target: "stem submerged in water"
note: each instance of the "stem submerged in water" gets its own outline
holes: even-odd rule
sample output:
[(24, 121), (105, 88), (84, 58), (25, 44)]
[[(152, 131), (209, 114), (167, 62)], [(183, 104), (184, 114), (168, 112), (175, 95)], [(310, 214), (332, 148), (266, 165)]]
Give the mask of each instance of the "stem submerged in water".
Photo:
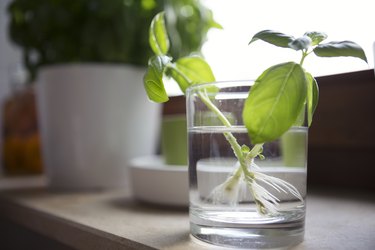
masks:
[[(239, 203), (241, 186), (242, 181), (245, 181), (257, 207), (259, 214), (266, 215), (276, 214), (278, 210), (279, 199), (273, 195), (263, 186), (266, 185), (278, 191), (289, 192), (299, 199), (303, 202), (303, 199), (296, 188), (290, 184), (280, 179), (257, 172), (257, 166), (253, 160), (263, 152), (263, 143), (254, 145), (251, 151), (247, 146), (241, 146), (237, 141), (237, 140), (231, 132), (224, 132), (223, 134), (230, 145), (238, 161), (238, 166), (230, 177), (223, 183), (215, 188), (211, 193), (210, 197), (214, 203), (229, 202), (230, 204), (235, 205)], [(197, 94), (201, 100), (211, 111), (217, 115), (218, 119), (222, 122), (225, 127), (230, 128), (232, 127), (231, 123), (209, 98), (206, 92), (200, 90)], [(242, 150), (244, 147), (248, 150)], [(263, 185), (258, 184), (263, 182)]]

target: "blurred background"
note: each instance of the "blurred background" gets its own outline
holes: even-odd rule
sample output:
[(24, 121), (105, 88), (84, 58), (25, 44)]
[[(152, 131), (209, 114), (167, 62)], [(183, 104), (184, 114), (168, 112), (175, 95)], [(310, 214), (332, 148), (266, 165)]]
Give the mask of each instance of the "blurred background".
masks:
[[(59, 65), (95, 64), (115, 69), (118, 65), (132, 65), (131, 71), (140, 73), (133, 84), (139, 86), (136, 90), (130, 86), (124, 91), (137, 93), (141, 89), (141, 102), (147, 102), (142, 85), (142, 76), (149, 58), (152, 54), (148, 44), (148, 30), (151, 20), (156, 13), (165, 9), (168, 29), (172, 39), (170, 53), (176, 58), (199, 52), (210, 28), (221, 28), (213, 19), (212, 12), (199, 1), (193, 0), (172, 1), (168, 0), (115, 0), (111, 1), (97, 0), (81, 0), (77, 1), (61, 0), (38, 0), (34, 1), (20, 0), (7, 1), (1, 0), (1, 70), (0, 89), (2, 141), (0, 145), (2, 169), (10, 174), (37, 173), (42, 172), (41, 143), (38, 134), (38, 125), (36, 114), (34, 86), (43, 67)], [(93, 105), (83, 100), (87, 97), (82, 95), (82, 101), (78, 106)], [(78, 147), (82, 140), (75, 140), (72, 145)], [(80, 111), (80, 116), (84, 116), (89, 110)], [(77, 121), (67, 121), (67, 127)], [(86, 126), (85, 131), (92, 130), (82, 123), (78, 126)], [(108, 84), (116, 79), (106, 78)], [(51, 103), (47, 103), (47, 110), (51, 109)], [(73, 100), (71, 93), (66, 101)], [(82, 147), (75, 152), (88, 150)], [(85, 94), (96, 93), (93, 89)], [(102, 96), (108, 91), (102, 89)], [(123, 140), (116, 141), (123, 146)], [(75, 154), (69, 157), (81, 158)], [(111, 139), (110, 144), (114, 145), (115, 141)], [(132, 104), (122, 103), (124, 107)], [(135, 120), (128, 115), (128, 120)], [(116, 121), (125, 122), (122, 118)], [(56, 145), (54, 141), (49, 147)], [(83, 162), (84, 158), (76, 160)], [(86, 69), (77, 69), (82, 72)], [(142, 120), (145, 125), (149, 123)], [(148, 144), (153, 144), (152, 139)], [(132, 103), (135, 107), (138, 103)]]
[[(255, 79), (263, 69), (273, 64), (288, 60), (298, 60), (300, 55), (296, 52), (277, 48), (261, 42), (248, 46), (248, 42), (255, 33), (264, 29), (273, 29), (297, 37), (303, 35), (305, 31), (317, 30), (328, 33), (328, 41), (339, 40), (353, 40), (364, 48), (369, 61), (368, 65), (360, 60), (343, 58), (321, 60), (313, 56), (307, 59), (305, 66), (314, 76), (323, 76), (347, 72), (366, 70), (374, 68), (373, 43), (375, 39), (375, 30), (372, 26), (373, 22), (373, 9), (368, 0), (344, 1), (332, 1), (318, 0), (313, 2), (296, 0), (277, 1), (267, 0), (257, 1), (235, 0), (176, 1), (148, 0), (135, 1), (131, 0), (82, 0), (78, 1), (62, 0), (14, 0), (0, 0), (0, 126), (3, 137), (0, 141), (0, 169), (4, 172), (4, 160), (8, 166), (26, 166), (26, 172), (37, 173), (42, 172), (42, 161), (40, 157), (40, 143), (37, 126), (34, 91), (29, 88), (36, 79), (39, 67), (53, 64), (79, 62), (97, 62), (113, 64), (130, 64), (144, 67), (150, 52), (147, 39), (149, 23), (154, 14), (163, 9), (167, 11), (169, 28), (172, 35), (173, 46), (171, 52), (176, 57), (194, 53), (201, 53), (211, 65), (218, 80)], [(169, 90), (172, 95), (179, 94), (172, 84)], [(11, 172), (17, 173), (19, 171), (14, 167)]]
[(350, 58), (335, 58), (323, 59), (313, 56), (308, 57), (304, 64), (305, 68), (315, 76), (320, 76), (374, 68), (373, 45), (375, 38), (375, 30), (371, 27), (373, 22), (373, 13), (369, 2), (365, 0), (354, 1), (350, 0), (341, 1), (337, 0), (326, 1), (322, 0), (311, 1), (301, 0), (289, 0), (281, 1), (267, 0), (257, 1), (235, 0), (230, 1), (220, 0), (208, 0), (204, 2), (213, 10), (216, 20), (223, 26), (223, 30), (213, 30), (209, 32), (208, 39), (203, 48), (203, 52), (214, 69), (217, 78), (224, 79), (253, 79), (259, 75), (262, 70), (270, 65), (288, 60), (300, 60), (300, 53), (287, 49), (283, 50), (262, 42), (255, 43), (250, 46), (248, 44), (254, 34), (260, 30), (271, 29), (296, 37), (302, 36), (307, 31), (316, 31), (325, 32), (328, 36), (327, 41), (335, 41), (348, 40), (355, 41), (363, 47), (369, 60), (368, 66), (360, 60), (354, 60)]

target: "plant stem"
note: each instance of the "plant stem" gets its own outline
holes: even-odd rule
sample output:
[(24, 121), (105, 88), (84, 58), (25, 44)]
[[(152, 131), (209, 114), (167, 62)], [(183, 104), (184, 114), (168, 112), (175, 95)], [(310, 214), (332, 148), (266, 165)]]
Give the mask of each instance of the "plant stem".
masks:
[(306, 50), (302, 50), (302, 57), (299, 64), (302, 66), (306, 57), (309, 53), (308, 54)]
[[(239, 162), (241, 167), (237, 169), (235, 173), (234, 174), (235, 177), (239, 177), (241, 173), (241, 169), (245, 175), (249, 176), (253, 175), (249, 172), (248, 168), (248, 164), (246, 164), (252, 160), (252, 159), (256, 157), (257, 153), (256, 155), (253, 150), (255, 149), (259, 152), (259, 147), (262, 147), (262, 144), (258, 144), (254, 146), (252, 150), (251, 150), (249, 154), (250, 156), (253, 151), (253, 157), (247, 160), (243, 153), (241, 147), (238, 143), (236, 138), (235, 138), (231, 132), (223, 132), (224, 136), (231, 146), (233, 150), (235, 155)], [(230, 122), (229, 121), (219, 109), (213, 104), (205, 92), (200, 91), (199, 90), (198, 95), (204, 104), (212, 111), (217, 115), (219, 119), (226, 127), (231, 128), (232, 126)]]
[(311, 53), (312, 53), (312, 51), (308, 52), (307, 48), (306, 50), (303, 50), (302, 53), (302, 57), (299, 63), (302, 68), (302, 66), (306, 57)]
[[(238, 143), (236, 138), (235, 138), (231, 132), (225, 132), (223, 133), (226, 139), (230, 144), (233, 150), (235, 155), (239, 162), (241, 167), (237, 169), (234, 175), (238, 179), (241, 173), (241, 170), (240, 172), (241, 168), (245, 175), (251, 176), (252, 175), (248, 170), (247, 166), (247, 162), (243, 154), (241, 147)], [(222, 122), (225, 127), (231, 128), (232, 126), (228, 119), (225, 116), (211, 101), (205, 92), (199, 91), (198, 90), (198, 95), (202, 101), (207, 107), (217, 115), (218, 119)], [(188, 81), (184, 74), (179, 71), (173, 64), (170, 64), (166, 66), (173, 68), (178, 71), (185, 80)]]
[(224, 124), (224, 126), (228, 127), (232, 127), (231, 123), (229, 121), (224, 115), (211, 101), (207, 95), (207, 94), (199, 90), (198, 95), (205, 105), (218, 116), (219, 120)]
[[(214, 195), (217, 188), (221, 192), (227, 192), (231, 193), (240, 182), (244, 178), (248, 187), (248, 189), (254, 200), (258, 213), (262, 215), (273, 214), (277, 213), (278, 209), (277, 207), (279, 199), (273, 195), (267, 190), (259, 184), (259, 181), (263, 183), (280, 192), (281, 191), (286, 192), (289, 190), (294, 196), (303, 201), (298, 191), (290, 184), (280, 179), (273, 177), (269, 177), (266, 175), (262, 175), (253, 170), (249, 169), (252, 165), (255, 158), (261, 154), (263, 149), (263, 144), (255, 144), (251, 150), (246, 146), (240, 146), (231, 132), (223, 132), (223, 134), (231, 146), (240, 166), (237, 167), (231, 176), (229, 176), (223, 184), (216, 187), (213, 191)], [(224, 115), (209, 98), (206, 91), (197, 91), (198, 96), (209, 109), (216, 114), (218, 118), (227, 128), (231, 128), (232, 126), (228, 119)], [(238, 196), (234, 196), (236, 197), (235, 203), (239, 202)], [(212, 198), (215, 202), (215, 197)], [(222, 191), (221, 188), (225, 188)]]

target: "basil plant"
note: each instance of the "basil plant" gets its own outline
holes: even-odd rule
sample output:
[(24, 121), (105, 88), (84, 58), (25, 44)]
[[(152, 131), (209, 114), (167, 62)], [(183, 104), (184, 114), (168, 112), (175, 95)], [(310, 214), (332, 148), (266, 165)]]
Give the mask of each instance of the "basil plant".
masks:
[[(264, 158), (262, 154), (263, 144), (277, 139), (293, 126), (299, 126), (307, 106), (307, 119), (309, 127), (312, 122), (313, 115), (318, 103), (318, 85), (313, 76), (302, 67), (307, 56), (314, 54), (319, 57), (331, 57), (344, 56), (355, 57), (367, 61), (364, 51), (359, 45), (351, 41), (325, 42), (327, 35), (321, 32), (307, 32), (301, 37), (296, 38), (282, 33), (270, 30), (264, 30), (254, 35), (249, 44), (259, 40), (269, 43), (276, 46), (301, 52), (301, 60), (297, 62), (286, 62), (272, 66), (264, 71), (256, 80), (250, 91), (243, 110), (243, 119), (253, 146), (239, 145), (233, 134), (229, 132), (224, 132), (224, 136), (230, 145), (238, 162), (236, 170), (220, 185), (213, 190), (211, 194), (213, 201), (230, 194), (232, 190), (242, 182), (245, 183), (255, 202), (259, 213), (267, 216), (279, 213), (279, 199), (262, 186), (268, 186), (270, 190), (274, 190), (289, 193), (303, 202), (302, 196), (294, 186), (284, 180), (261, 173), (254, 162), (255, 157)], [(173, 58), (169, 55), (170, 43), (163, 12), (156, 15), (151, 24), (149, 32), (149, 43), (155, 56), (149, 58), (148, 69), (144, 77), (144, 85), (149, 99), (158, 103), (169, 101), (164, 85), (165, 77), (173, 78), (184, 94), (189, 86), (202, 83), (214, 82), (215, 78), (209, 65), (203, 58), (196, 56), (188, 56), (180, 58)], [(198, 96), (202, 101), (218, 118), (224, 126), (231, 127), (231, 123), (212, 102), (208, 94), (216, 89), (206, 89), (203, 84)]]

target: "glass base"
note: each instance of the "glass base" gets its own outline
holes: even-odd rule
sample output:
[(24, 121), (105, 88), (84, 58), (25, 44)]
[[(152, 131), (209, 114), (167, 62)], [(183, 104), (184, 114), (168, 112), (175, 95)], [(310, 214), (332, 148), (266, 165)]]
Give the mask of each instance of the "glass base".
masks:
[(304, 221), (291, 223), (284, 225), (274, 225), (261, 228), (248, 228), (240, 227), (242, 228), (226, 227), (214, 227), (199, 225), (192, 223), (190, 225), (192, 235), (196, 238), (204, 242), (224, 247), (228, 247), (250, 249), (258, 249), (260, 248), (265, 249), (286, 248), (294, 246), (302, 242), (304, 237)]

